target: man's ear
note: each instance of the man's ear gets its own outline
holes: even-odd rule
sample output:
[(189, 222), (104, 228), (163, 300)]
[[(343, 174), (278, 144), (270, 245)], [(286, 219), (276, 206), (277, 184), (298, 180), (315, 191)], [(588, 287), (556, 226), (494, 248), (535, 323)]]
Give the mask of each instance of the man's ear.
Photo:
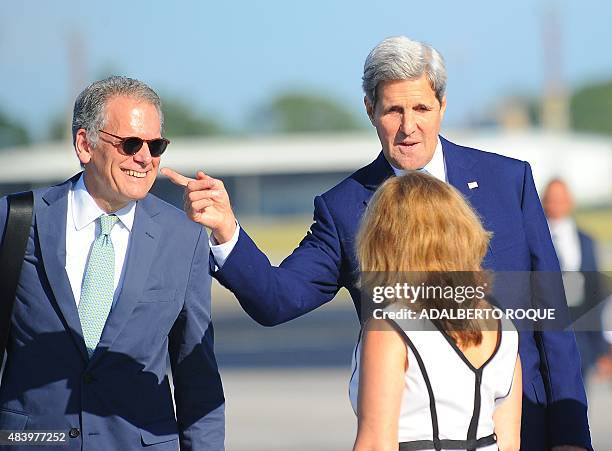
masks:
[(81, 128), (77, 131), (75, 139), (75, 151), (80, 162), (82, 166), (86, 164), (91, 160), (92, 147), (88, 140), (86, 130)]
[(440, 109), (441, 119), (443, 119), (445, 112), (447, 103), (446, 102), (446, 97), (445, 95), (442, 99), (442, 100), (440, 103)]
[(368, 116), (372, 125), (375, 125), (374, 118), (374, 107), (366, 96), (364, 96), (364, 103), (366, 110)]

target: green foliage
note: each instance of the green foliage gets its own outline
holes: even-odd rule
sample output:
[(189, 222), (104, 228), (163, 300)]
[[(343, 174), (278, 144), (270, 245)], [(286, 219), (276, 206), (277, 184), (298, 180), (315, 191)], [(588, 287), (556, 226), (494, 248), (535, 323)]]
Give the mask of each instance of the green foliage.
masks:
[(162, 107), (164, 115), (164, 136), (171, 139), (175, 137), (188, 136), (217, 135), (221, 134), (225, 132), (222, 126), (214, 119), (200, 117), (186, 104), (181, 101), (162, 97)]
[(48, 127), (48, 137), (50, 141), (64, 141), (69, 139), (71, 134), (70, 123), (68, 117), (64, 115), (56, 115), (51, 121)]
[[(166, 100), (162, 100), (162, 106), (164, 114), (164, 136), (169, 137), (170, 139), (183, 136), (191, 136), (214, 135), (224, 133), (223, 128), (214, 120), (199, 117), (187, 104), (170, 98)], [(48, 135), (51, 141), (55, 141), (67, 139), (70, 134), (69, 124), (64, 116), (57, 115), (51, 122), (48, 129)]]
[(279, 95), (267, 104), (256, 111), (252, 118), (250, 127), (254, 131), (289, 133), (299, 132), (328, 131), (344, 131), (361, 129), (362, 125), (346, 107), (326, 97), (320, 95), (301, 92), (286, 92)]
[(571, 120), (574, 129), (581, 131), (608, 134), (612, 134), (612, 80), (604, 82), (588, 85), (578, 90), (572, 95), (571, 102)]
[(18, 146), (28, 144), (30, 140), (28, 133), (24, 126), (11, 119), (0, 111), (0, 148)]

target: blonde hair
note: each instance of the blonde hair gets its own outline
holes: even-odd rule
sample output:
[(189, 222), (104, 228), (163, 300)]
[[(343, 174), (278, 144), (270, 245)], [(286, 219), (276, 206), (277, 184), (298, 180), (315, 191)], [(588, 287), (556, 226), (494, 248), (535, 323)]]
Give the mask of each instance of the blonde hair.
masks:
[[(472, 283), (478, 284), (483, 282), (482, 261), (487, 251), (491, 234), (484, 229), (476, 213), (455, 188), (428, 175), (414, 171), (402, 176), (390, 178), (375, 192), (364, 215), (357, 237), (356, 249), (360, 267), (362, 285), (374, 282), (378, 285), (394, 285), (401, 273), (409, 272), (411, 277), (416, 277), (414, 273), (429, 274), (422, 276), (440, 282), (439, 278), (430, 274), (447, 274), (442, 279), (448, 282), (450, 273), (461, 272), (459, 277), (450, 276), (450, 285), (456, 285), (458, 281)], [(479, 326), (473, 321), (456, 321), (440, 321), (453, 338), (463, 344), (479, 344), (482, 338)], [(459, 304), (452, 302), (454, 308), (469, 308), (470, 303)], [(418, 283), (423, 280), (411, 280)], [(434, 303), (428, 306), (440, 306)]]

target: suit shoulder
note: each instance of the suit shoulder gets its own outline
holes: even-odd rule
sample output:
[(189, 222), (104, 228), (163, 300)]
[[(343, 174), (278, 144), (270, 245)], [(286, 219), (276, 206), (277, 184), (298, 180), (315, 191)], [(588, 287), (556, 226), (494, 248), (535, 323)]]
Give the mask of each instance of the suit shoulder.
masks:
[[(16, 192), (14, 193), (10, 193), (1, 197), (0, 198), (0, 238), (3, 238), (8, 216), (8, 196), (11, 194), (16, 194), (20, 192)], [(34, 203), (35, 207), (42, 197), (52, 186), (46, 186), (31, 190), (34, 196)], [(59, 184), (54, 186), (61, 185)]]
[(345, 198), (346, 195), (354, 190), (354, 180), (350, 176), (345, 178), (334, 186), (326, 191), (320, 195), (327, 201), (328, 201), (340, 198)]
[(488, 151), (450, 143), (460, 152), (464, 153), (471, 158), (476, 160), (480, 163), (487, 164), (508, 170), (525, 171), (525, 166), (529, 164), (525, 161), (495, 153), (494, 151)]
[(23, 192), (32, 191), (34, 198), (35, 205), (45, 194), (49, 189), (59, 186), (69, 182), (63, 182), (56, 185), (46, 186), (37, 188), (30, 190), (18, 191), (13, 193), (9, 193), (5, 195), (0, 197), (0, 222), (5, 222), (3, 221), (6, 217), (8, 207), (8, 196), (14, 194), (18, 194)]
[(346, 207), (353, 201), (362, 201), (367, 198), (370, 191), (366, 187), (368, 181), (372, 176), (373, 168), (373, 164), (369, 164), (357, 170), (345, 178), (333, 187), (321, 195), (328, 205), (342, 204)]
[[(324, 193), (320, 195), (333, 218), (339, 215), (343, 216), (350, 212), (361, 204), (365, 198), (363, 193), (364, 187), (350, 177), (348, 177)], [(315, 202), (315, 209), (317, 208), (316, 201)]]

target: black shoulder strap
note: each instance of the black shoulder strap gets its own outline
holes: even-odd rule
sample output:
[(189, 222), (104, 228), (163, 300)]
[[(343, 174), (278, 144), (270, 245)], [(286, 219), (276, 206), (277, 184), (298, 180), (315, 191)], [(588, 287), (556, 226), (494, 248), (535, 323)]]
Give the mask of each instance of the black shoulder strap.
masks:
[(4, 237), (0, 251), (0, 366), (1, 366), (7, 344), (13, 306), (15, 300), (16, 290), (23, 262), (33, 214), (33, 191), (8, 195), (8, 215)]

